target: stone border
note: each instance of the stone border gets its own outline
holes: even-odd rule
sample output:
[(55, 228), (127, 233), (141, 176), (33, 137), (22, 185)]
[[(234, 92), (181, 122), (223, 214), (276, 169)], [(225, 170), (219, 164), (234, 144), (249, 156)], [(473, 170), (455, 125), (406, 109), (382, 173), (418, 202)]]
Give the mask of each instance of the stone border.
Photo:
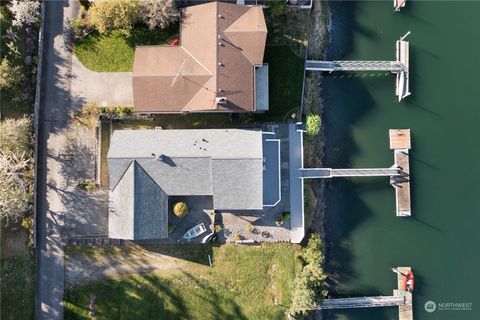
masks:
[(40, 27), (38, 35), (38, 44), (37, 67), (37, 72), (35, 93), (34, 108), (34, 176), (33, 199), (33, 212), (32, 227), (33, 229), (32, 244), (34, 248), (36, 247), (37, 231), (36, 227), (37, 225), (37, 203), (38, 173), (38, 147), (39, 125), (39, 115), (40, 103), (41, 87), (41, 83), (43, 64), (43, 41), (44, 31), (45, 9), (45, 0), (41, 2), (41, 20)]

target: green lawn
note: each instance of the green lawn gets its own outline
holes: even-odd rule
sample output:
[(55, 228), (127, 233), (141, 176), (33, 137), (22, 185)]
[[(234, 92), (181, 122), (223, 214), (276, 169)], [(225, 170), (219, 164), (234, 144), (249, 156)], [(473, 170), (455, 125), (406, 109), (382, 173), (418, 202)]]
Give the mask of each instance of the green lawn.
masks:
[(1, 294), (1, 299), (0, 303), (1, 307), (0, 318), (3, 320), (25, 320), (34, 318), (35, 308), (35, 298), (34, 294), (35, 282), (35, 261), (33, 255), (27, 252), (25, 255), (19, 255), (1, 259), (1, 270), (0, 274), (1, 282), (0, 290)]
[(91, 70), (99, 72), (127, 72), (132, 71), (134, 58), (135, 46), (144, 45), (160, 45), (169, 43), (170, 40), (178, 36), (179, 32), (179, 25), (175, 24), (165, 29), (159, 30), (150, 30), (143, 26), (135, 27), (128, 36), (120, 30), (116, 30), (102, 36), (97, 32), (93, 32), (85, 37), (77, 39), (74, 46), (74, 52), (76, 56), (84, 66)]
[(205, 265), (192, 262), (180, 271), (157, 274), (138, 275), (89, 283), (66, 292), (65, 301), (65, 319), (88, 319), (88, 307), (91, 293), (96, 295), (96, 319), (248, 319), (283, 319), (291, 298), (291, 284), (300, 265), (298, 257), (299, 247), (291, 244), (265, 244), (260, 247), (253, 247), (229, 245), (214, 248), (204, 244), (205, 250), (200, 249), (196, 246), (180, 245), (182, 254), (191, 261), (196, 261), (188, 251), (201, 250), (206, 261), (206, 252), (211, 251), (214, 265), (212, 269)]
[(304, 59), (295, 54), (289, 46), (283, 45), (281, 46), (267, 46), (266, 48), (264, 61), (269, 64), (269, 111), (264, 114), (255, 115), (255, 120), (266, 121), (283, 121), (289, 112), (293, 110), (297, 112), (301, 102), (304, 63)]

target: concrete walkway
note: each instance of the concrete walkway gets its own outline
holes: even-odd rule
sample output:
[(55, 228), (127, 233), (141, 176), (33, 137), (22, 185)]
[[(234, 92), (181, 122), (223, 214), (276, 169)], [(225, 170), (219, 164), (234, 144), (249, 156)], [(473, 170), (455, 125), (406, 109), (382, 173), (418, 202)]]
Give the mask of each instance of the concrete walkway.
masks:
[[(71, 96), (75, 97), (74, 101), (81, 102), (95, 102), (101, 105), (133, 105), (132, 73), (128, 72), (95, 72), (90, 70), (83, 66), (77, 58), (73, 55), (72, 62)], [(82, 106), (77, 104), (76, 109)]]
[(64, 288), (64, 254), (62, 240), (62, 234), (63, 216), (66, 209), (58, 190), (66, 190), (65, 178), (62, 173), (62, 167), (59, 157), (60, 151), (67, 144), (65, 133), (67, 127), (72, 99), (70, 95), (71, 79), (72, 55), (68, 48), (68, 37), (65, 32), (66, 18), (72, 19), (79, 13), (79, 3), (75, 0), (68, 1), (46, 1), (44, 39), (43, 45), (44, 55), (39, 117), (38, 156), (37, 239), (36, 319), (63, 319), (63, 308), (62, 303)]

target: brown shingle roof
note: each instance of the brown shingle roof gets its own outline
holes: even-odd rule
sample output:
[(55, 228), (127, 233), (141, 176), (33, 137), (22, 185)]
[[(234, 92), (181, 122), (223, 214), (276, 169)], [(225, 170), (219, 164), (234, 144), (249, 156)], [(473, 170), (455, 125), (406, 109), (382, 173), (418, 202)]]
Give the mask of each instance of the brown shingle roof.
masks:
[[(260, 6), (251, 7), (219, 2), (188, 7), (182, 10), (183, 20), (181, 26), (181, 46), (144, 46), (136, 48), (133, 75), (134, 106), (137, 112), (154, 113), (167, 113), (201, 111), (221, 111), (246, 112), (255, 110), (254, 84), (255, 80), (254, 66), (262, 64), (267, 33), (263, 12)], [(226, 103), (217, 103), (218, 98), (226, 98)]]

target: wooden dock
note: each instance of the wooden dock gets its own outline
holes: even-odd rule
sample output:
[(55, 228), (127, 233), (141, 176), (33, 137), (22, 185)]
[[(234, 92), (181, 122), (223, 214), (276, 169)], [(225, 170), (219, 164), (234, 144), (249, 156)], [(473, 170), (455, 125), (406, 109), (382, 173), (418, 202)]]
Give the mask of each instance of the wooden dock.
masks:
[(404, 297), (404, 304), (399, 305), (399, 320), (413, 320), (413, 296), (411, 292), (406, 292), (402, 290), (403, 278), (405, 277), (401, 274), (405, 274), (410, 271), (411, 271), (411, 267), (397, 267), (397, 290), (393, 290), (394, 296), (400, 296)]
[(394, 150), (394, 160), (395, 166), (399, 168), (402, 172), (402, 176), (396, 176), (391, 178), (391, 185), (395, 188), (396, 198), (396, 215), (401, 217), (406, 216), (411, 216), (410, 180), (409, 157), (409, 149), (411, 148), (410, 129), (389, 129), (390, 149)]

